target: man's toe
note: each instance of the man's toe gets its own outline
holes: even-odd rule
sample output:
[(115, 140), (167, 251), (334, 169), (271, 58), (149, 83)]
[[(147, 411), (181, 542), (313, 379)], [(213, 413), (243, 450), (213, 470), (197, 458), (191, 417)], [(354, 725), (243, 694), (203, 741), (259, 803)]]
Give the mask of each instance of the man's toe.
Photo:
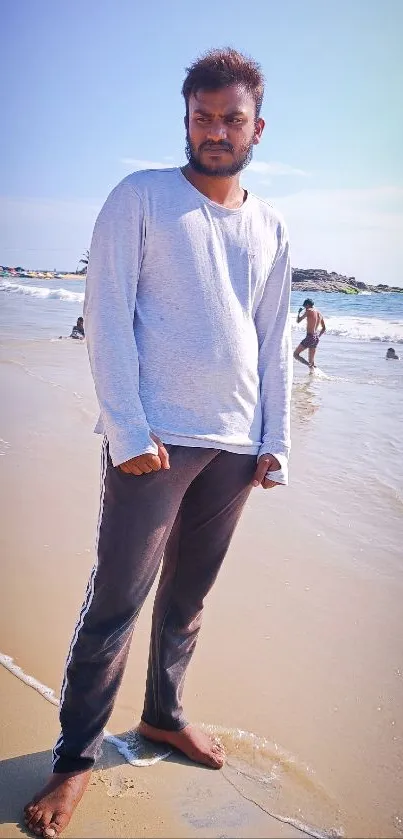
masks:
[(31, 831), (35, 831), (36, 826), (37, 826), (42, 816), (42, 811), (38, 808), (36, 808), (34, 813), (32, 815), (28, 822), (28, 827)]
[(213, 747), (212, 751), (213, 749), (214, 754), (221, 755), (222, 757), (225, 753), (224, 748), (221, 743), (214, 743)]
[(54, 816), (52, 820), (49, 824), (43, 831), (43, 836), (47, 839), (53, 839), (58, 836), (67, 824), (69, 819), (67, 815), (59, 814)]
[(48, 809), (43, 812), (43, 813), (38, 825), (36, 826), (40, 828), (40, 835), (43, 835), (44, 831), (47, 829), (53, 818), (53, 813), (52, 809)]
[(224, 762), (224, 758), (223, 754), (217, 751), (218, 752), (213, 752), (211, 755), (211, 762), (213, 766), (220, 769)]

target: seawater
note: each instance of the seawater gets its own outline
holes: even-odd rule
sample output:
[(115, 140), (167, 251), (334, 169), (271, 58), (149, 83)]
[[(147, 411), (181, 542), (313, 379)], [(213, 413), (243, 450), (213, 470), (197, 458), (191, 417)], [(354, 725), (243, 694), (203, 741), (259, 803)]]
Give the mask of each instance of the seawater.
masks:
[[(56, 337), (60, 334), (69, 334), (71, 326), (82, 313), (84, 299), (85, 283), (84, 279), (71, 280), (63, 286), (61, 280), (38, 281), (19, 279), (1, 279), (0, 284), (0, 325), (3, 336), (22, 338)], [(347, 295), (324, 292), (312, 295), (317, 306), (325, 316), (328, 334), (354, 340), (388, 342), (393, 345), (403, 343), (403, 294), (396, 293)], [(302, 323), (298, 328), (294, 321), (297, 310), (307, 295), (294, 291), (292, 295), (292, 307), (293, 323), (296, 337), (305, 330)]]
[(72, 327), (82, 312), (84, 299), (85, 281), (81, 279), (68, 281), (63, 287), (61, 280), (40, 281), (26, 280), (18, 278), (18, 280), (0, 279), (0, 333), (4, 338), (23, 339), (51, 338), (69, 335)]

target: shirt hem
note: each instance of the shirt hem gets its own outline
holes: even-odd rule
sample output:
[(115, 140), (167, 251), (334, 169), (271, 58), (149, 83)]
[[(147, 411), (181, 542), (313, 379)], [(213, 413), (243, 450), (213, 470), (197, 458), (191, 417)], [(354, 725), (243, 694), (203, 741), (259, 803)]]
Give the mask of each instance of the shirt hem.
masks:
[(153, 429), (154, 433), (165, 443), (173, 445), (178, 445), (186, 447), (191, 447), (210, 448), (227, 451), (238, 454), (253, 455), (257, 455), (260, 447), (260, 443), (247, 443), (242, 445), (232, 443), (226, 440), (215, 437), (206, 437), (179, 435), (157, 429)]
[[(211, 437), (192, 435), (193, 436), (175, 434), (156, 428), (152, 432), (161, 439), (163, 443), (170, 445), (176, 445), (193, 448), (210, 448), (227, 451), (232, 453), (244, 455), (258, 455), (270, 453), (278, 459), (281, 465), (281, 471), (287, 472), (288, 455), (283, 452), (279, 453), (276, 443), (270, 448), (270, 444), (254, 443), (236, 444), (218, 437)], [(103, 434), (105, 433), (101, 417), (100, 416), (93, 431), (97, 434)]]

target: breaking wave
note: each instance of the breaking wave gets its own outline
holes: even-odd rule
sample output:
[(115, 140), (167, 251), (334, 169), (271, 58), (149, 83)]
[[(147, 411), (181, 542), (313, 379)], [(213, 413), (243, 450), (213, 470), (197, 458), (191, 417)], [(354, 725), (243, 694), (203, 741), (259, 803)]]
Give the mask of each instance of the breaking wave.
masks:
[(45, 288), (37, 286), (24, 285), (7, 281), (0, 282), (0, 291), (8, 293), (29, 296), (41, 299), (57, 299), (64, 302), (81, 303), (84, 301), (84, 292), (76, 292), (61, 288), (57, 289)]
[[(403, 320), (391, 320), (371, 317), (339, 316), (326, 316), (326, 328), (327, 334), (362, 341), (376, 341), (394, 343), (403, 343)], [(305, 331), (305, 326), (293, 324), (296, 333)]]

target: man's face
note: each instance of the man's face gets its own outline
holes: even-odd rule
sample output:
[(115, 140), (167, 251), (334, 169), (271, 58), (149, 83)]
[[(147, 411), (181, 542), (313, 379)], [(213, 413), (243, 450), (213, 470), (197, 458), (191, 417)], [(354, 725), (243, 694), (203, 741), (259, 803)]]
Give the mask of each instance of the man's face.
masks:
[(202, 90), (190, 96), (188, 106), (188, 115), (186, 152), (188, 160), (194, 170), (209, 176), (230, 177), (241, 171), (252, 159), (253, 145), (258, 144), (264, 127), (264, 120), (255, 118), (255, 102), (252, 95), (241, 86), (236, 85), (212, 91)]

